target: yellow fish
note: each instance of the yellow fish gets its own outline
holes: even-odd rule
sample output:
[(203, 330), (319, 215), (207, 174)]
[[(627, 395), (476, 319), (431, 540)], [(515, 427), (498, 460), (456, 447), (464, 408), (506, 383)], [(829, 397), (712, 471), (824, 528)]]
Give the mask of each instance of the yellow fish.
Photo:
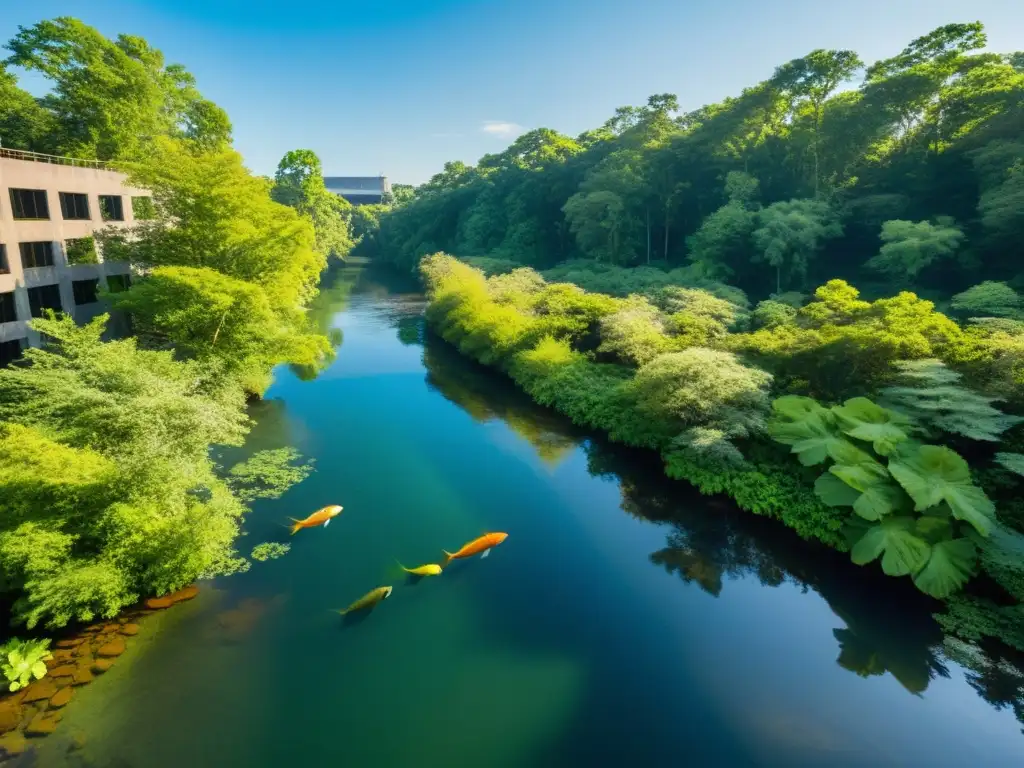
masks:
[(329, 505), (311, 514), (303, 520), (299, 520), (292, 518), (291, 534), (293, 535), (303, 528), (309, 528), (321, 525), (325, 527), (329, 524), (330, 520), (342, 512), (343, 507), (338, 505)]
[(437, 564), (427, 564), (412, 568), (407, 568), (399, 562), (396, 561), (403, 571), (410, 574), (420, 576), (434, 576), (439, 575), (443, 572), (441, 566)]
[(343, 610), (338, 611), (341, 615), (345, 615), (349, 613), (374, 607), (379, 603), (390, 596), (392, 592), (392, 586), (383, 586), (372, 590)]

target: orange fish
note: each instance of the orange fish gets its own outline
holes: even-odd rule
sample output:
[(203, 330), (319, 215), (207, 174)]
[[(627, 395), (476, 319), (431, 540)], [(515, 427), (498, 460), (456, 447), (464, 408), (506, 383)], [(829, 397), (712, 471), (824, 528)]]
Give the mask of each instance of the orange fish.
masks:
[(338, 505), (329, 505), (311, 514), (303, 520), (299, 520), (292, 518), (291, 534), (293, 535), (303, 528), (310, 528), (322, 525), (326, 527), (332, 518), (336, 516), (342, 512), (343, 507)]
[(443, 551), (446, 557), (444, 565), (447, 565), (451, 560), (471, 557), (477, 554), (483, 553), (483, 557), (486, 557), (490, 549), (500, 544), (507, 538), (508, 534), (503, 532), (487, 533), (472, 541), (466, 544), (454, 554), (444, 550)]

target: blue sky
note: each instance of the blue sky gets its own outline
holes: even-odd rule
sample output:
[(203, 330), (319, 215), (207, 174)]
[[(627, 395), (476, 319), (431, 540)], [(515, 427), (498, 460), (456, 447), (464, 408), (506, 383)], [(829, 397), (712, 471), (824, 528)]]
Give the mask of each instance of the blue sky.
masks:
[[(718, 100), (769, 76), (775, 66), (818, 47), (855, 49), (868, 61), (895, 53), (913, 38), (947, 22), (981, 20), (987, 27), (990, 49), (1003, 52), (1024, 48), (1024, 2), (1017, 0), (863, 0), (842, 3), (823, 0), (557, 0), (308, 0), (135, 0), (0, 0), (0, 39), (6, 41), (23, 25), (60, 15), (74, 15), (111, 36), (121, 31), (142, 36), (196, 74), (201, 91), (226, 109), (234, 124), (236, 145), (254, 172), (271, 173), (286, 150), (303, 147), (317, 151), (329, 175), (387, 174), (393, 181), (422, 183), (448, 160), (476, 161), (482, 154), (503, 149), (519, 130), (544, 126), (572, 135), (602, 123), (618, 105), (642, 103), (650, 93), (675, 92), (685, 110)], [(36, 92), (43, 83), (28, 76), (22, 84)]]

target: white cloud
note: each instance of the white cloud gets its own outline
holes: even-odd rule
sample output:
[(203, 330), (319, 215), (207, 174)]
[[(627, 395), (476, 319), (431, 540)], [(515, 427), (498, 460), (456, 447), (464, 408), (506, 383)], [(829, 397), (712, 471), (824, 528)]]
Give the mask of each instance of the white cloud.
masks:
[(483, 122), (481, 129), (483, 132), (496, 137), (508, 139), (522, 134), (525, 130), (523, 126), (511, 122), (487, 120)]

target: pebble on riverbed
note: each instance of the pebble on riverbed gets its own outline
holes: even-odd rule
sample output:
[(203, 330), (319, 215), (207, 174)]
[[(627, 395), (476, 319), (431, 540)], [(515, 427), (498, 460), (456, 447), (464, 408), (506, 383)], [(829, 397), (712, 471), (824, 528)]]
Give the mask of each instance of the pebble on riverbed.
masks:
[[(126, 649), (126, 638), (136, 636), (140, 630), (138, 620), (154, 610), (169, 607), (179, 602), (193, 599), (198, 593), (198, 587), (192, 585), (162, 597), (150, 599), (115, 620), (82, 628), (73, 636), (55, 641), (52, 658), (47, 661), (48, 673), (46, 677), (34, 681), (19, 691), (0, 696), (0, 762), (20, 755), (27, 750), (26, 737), (45, 737), (57, 729), (64, 708), (74, 696), (74, 687), (90, 683), (96, 675), (106, 672)], [(73, 736), (79, 748), (84, 742), (84, 734)]]

